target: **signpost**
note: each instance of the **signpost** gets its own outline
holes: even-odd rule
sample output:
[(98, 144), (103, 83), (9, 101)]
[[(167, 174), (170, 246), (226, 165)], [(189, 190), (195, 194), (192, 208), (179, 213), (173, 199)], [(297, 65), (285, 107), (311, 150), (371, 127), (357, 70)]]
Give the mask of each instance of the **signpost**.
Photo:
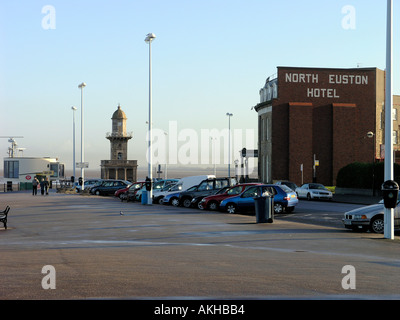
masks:
[(89, 168), (89, 163), (87, 162), (77, 162), (76, 164), (76, 168), (87, 168), (85, 169)]

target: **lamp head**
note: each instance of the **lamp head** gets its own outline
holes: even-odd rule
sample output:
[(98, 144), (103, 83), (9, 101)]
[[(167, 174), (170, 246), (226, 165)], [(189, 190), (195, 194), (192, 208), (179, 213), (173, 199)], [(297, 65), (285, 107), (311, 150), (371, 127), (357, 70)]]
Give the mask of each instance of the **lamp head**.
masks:
[(147, 35), (145, 39), (145, 42), (148, 43), (149, 43), (156, 38), (155, 34), (154, 33), (151, 33), (147, 34)]
[(77, 109), (77, 107), (73, 106), (70, 108), (74, 111), (78, 110)]
[(78, 84), (78, 88), (82, 88), (86, 87), (86, 83), (82, 82), (84, 83), (81, 83), (79, 86)]

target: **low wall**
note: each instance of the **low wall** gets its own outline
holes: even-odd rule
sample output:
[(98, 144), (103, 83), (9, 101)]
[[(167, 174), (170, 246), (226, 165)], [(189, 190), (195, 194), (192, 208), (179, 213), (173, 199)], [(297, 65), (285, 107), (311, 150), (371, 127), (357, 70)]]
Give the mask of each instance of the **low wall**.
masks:
[[(350, 188), (342, 188), (336, 187), (335, 190), (335, 194), (344, 195), (357, 195), (368, 196), (372, 196), (374, 195), (372, 189), (368, 189)], [(375, 196), (382, 194), (380, 190), (375, 190)]]

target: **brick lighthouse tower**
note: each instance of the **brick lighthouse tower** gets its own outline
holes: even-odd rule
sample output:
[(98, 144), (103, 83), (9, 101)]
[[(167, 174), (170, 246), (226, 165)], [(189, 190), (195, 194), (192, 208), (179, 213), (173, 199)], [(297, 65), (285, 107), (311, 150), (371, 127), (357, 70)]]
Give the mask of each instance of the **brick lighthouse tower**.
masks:
[(116, 179), (127, 180), (133, 182), (135, 182), (137, 178), (137, 160), (128, 160), (128, 141), (133, 137), (132, 133), (127, 133), (126, 124), (127, 119), (126, 115), (119, 104), (117, 110), (113, 113), (112, 120), (112, 133), (107, 133), (106, 137), (110, 142), (110, 160), (101, 160), (101, 179)]

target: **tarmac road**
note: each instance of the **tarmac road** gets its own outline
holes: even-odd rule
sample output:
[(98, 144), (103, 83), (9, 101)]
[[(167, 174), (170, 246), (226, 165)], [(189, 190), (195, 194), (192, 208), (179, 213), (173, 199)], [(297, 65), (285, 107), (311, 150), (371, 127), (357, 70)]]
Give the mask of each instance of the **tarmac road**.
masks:
[[(110, 197), (87, 196), (52, 193), (47, 196), (32, 196), (29, 192), (0, 193), (0, 206), (11, 205), (8, 230), (0, 227), (0, 272), (2, 276), (0, 294), (1, 300), (52, 299), (284, 299), (399, 299), (400, 237), (393, 240), (383, 239), (382, 235), (366, 233), (355, 233), (342, 229), (293, 222), (285, 219), (275, 219), (274, 223), (256, 224), (254, 216), (232, 215), (158, 205), (146, 206), (136, 203), (126, 203)], [(342, 272), (343, 266), (352, 265), (356, 272), (351, 280), (356, 289), (345, 289), (342, 284), (347, 274)], [(43, 266), (54, 266), (55, 275), (49, 271), (42, 273)], [(55, 285), (55, 289), (44, 289), (42, 284)]]

